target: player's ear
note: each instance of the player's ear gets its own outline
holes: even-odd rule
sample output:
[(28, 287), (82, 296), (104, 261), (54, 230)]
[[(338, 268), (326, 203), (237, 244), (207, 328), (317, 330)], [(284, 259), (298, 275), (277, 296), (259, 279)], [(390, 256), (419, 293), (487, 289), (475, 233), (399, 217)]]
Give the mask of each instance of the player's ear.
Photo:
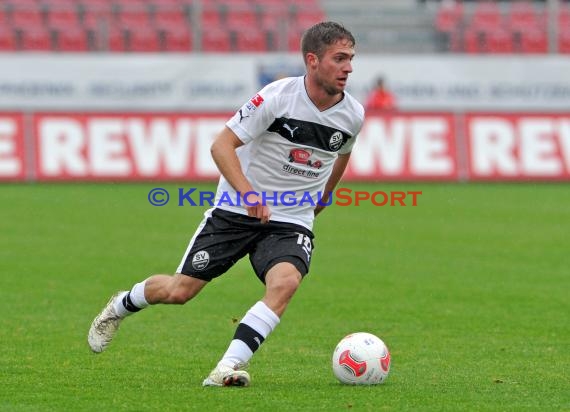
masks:
[(311, 68), (316, 68), (317, 65), (319, 60), (317, 55), (313, 53), (307, 53), (306, 57), (307, 65)]

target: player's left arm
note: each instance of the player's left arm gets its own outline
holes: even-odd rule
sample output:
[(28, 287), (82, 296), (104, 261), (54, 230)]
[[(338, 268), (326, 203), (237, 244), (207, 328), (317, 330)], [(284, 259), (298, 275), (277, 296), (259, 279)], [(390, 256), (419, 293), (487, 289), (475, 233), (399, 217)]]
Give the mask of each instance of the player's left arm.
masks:
[(343, 154), (339, 154), (333, 166), (332, 172), (325, 186), (325, 190), (323, 194), (323, 198), (321, 200), (317, 205), (314, 211), (315, 216), (319, 214), (326, 206), (325, 206), (329, 201), (329, 196), (334, 190), (342, 177), (347, 166), (350, 158), (351, 152)]

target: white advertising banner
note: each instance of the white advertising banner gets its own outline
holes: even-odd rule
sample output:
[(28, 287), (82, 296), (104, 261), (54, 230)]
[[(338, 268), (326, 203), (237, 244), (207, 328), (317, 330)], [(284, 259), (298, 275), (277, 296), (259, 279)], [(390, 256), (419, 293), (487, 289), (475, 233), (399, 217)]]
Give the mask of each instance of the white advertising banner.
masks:
[(387, 86), (396, 96), (398, 108), (402, 110), (448, 110), (459, 111), (476, 110), (511, 111), (526, 110), (531, 111), (541, 110), (570, 111), (570, 58), (562, 55), (556, 56), (453, 56), (441, 55), (409, 56), (398, 56), (356, 57), (355, 69), (350, 82), (354, 94), (363, 97), (370, 88), (374, 73), (385, 78)]
[[(170, 111), (205, 112), (234, 111), (268, 82), (284, 76), (299, 75), (305, 71), (300, 54), (222, 54), (218, 55), (148, 54), (101, 55), (13, 54), (0, 54), (0, 109), (6, 111), (62, 111), (77, 110), (100, 111)], [(385, 77), (389, 89), (395, 93), (399, 110), (420, 111), (463, 111), (474, 110), (515, 111), (519, 110), (570, 111), (570, 58), (562, 56), (499, 56), (395, 55), (357, 55), (353, 62), (354, 71), (349, 82), (349, 91), (362, 102), (378, 76)]]
[(59, 56), (49, 55), (0, 56), (0, 108), (10, 110), (68, 110), (73, 109), (96, 110), (153, 110), (218, 111), (226, 107), (237, 107), (258, 88), (256, 74), (252, 69), (252, 60), (244, 57), (234, 58), (221, 58), (201, 56), (125, 55), (111, 55)]

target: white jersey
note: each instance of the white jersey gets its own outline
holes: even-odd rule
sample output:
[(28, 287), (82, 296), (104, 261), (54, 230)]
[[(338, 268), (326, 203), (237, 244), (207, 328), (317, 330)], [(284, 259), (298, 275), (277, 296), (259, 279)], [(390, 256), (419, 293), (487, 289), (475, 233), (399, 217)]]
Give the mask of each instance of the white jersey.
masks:
[[(364, 110), (361, 104), (345, 92), (342, 101), (322, 112), (311, 101), (306, 91), (303, 76), (282, 79), (269, 84), (239, 109), (226, 124), (245, 144), (236, 150), (243, 172), (257, 193), (264, 199), (271, 211), (271, 220), (298, 224), (312, 230), (315, 206), (324, 195), (325, 184), (331, 174), (333, 165), (339, 153), (345, 154), (351, 151), (364, 120)], [(242, 214), (247, 214), (242, 198), (244, 194), (238, 194), (222, 175), (219, 182), (215, 202), (215, 207)]]

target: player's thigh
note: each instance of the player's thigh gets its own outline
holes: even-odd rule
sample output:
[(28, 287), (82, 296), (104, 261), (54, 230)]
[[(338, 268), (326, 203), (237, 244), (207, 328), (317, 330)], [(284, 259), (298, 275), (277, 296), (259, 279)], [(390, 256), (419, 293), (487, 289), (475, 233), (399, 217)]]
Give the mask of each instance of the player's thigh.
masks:
[(232, 221), (233, 214), (214, 212), (202, 222), (190, 242), (186, 252), (177, 270), (181, 274), (208, 281), (223, 274), (250, 251), (255, 237), (255, 233)]
[(309, 271), (311, 258), (314, 248), (314, 236), (309, 230), (293, 226), (291, 230), (279, 230), (266, 235), (256, 243), (255, 249), (250, 254), (250, 261), (259, 279), (265, 283), (265, 278), (269, 270), (279, 263), (283, 262), (287, 262), (294, 266), (303, 278)]

